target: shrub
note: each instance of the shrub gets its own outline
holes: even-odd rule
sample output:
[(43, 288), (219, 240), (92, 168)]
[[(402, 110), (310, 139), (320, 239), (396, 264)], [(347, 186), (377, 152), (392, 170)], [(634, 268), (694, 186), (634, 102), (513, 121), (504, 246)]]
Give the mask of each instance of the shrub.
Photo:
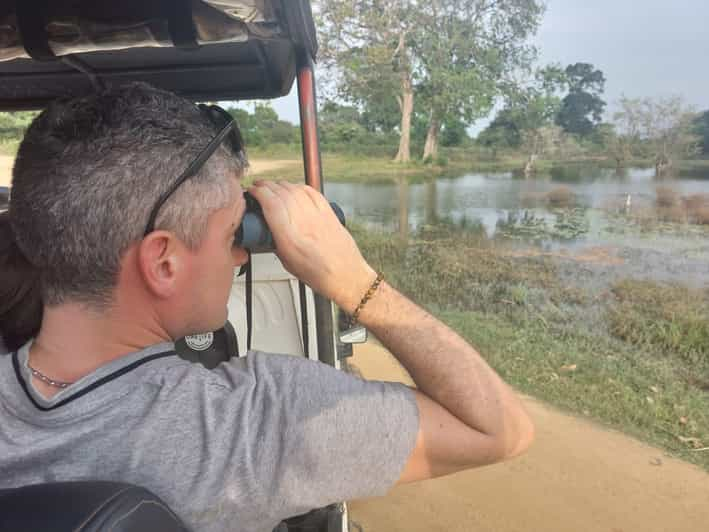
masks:
[(661, 186), (656, 188), (656, 204), (658, 207), (662, 207), (666, 208), (676, 206), (679, 202), (679, 196), (677, 192), (672, 189), (668, 187)]
[(550, 205), (556, 207), (564, 207), (573, 205), (576, 200), (576, 196), (570, 188), (565, 186), (560, 186), (547, 193), (546, 198)]

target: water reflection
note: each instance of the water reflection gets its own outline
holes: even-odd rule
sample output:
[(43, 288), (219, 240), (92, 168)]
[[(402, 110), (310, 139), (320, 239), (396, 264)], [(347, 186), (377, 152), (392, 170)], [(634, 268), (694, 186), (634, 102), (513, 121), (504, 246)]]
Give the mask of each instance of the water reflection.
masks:
[(408, 240), (423, 228), (445, 226), (495, 240), (501, 245), (527, 250), (531, 247), (547, 252), (580, 253), (592, 247), (621, 250), (628, 257), (633, 256), (634, 275), (665, 279), (709, 281), (709, 175), (696, 175), (660, 181), (654, 179), (654, 169), (631, 168), (622, 170), (582, 167), (569, 170), (558, 169), (546, 178), (524, 180), (509, 173), (472, 173), (457, 177), (432, 179), (410, 185), (405, 179), (392, 183), (376, 184), (348, 183), (326, 183), (326, 195), (342, 206), (347, 218), (365, 226), (378, 227)]
[[(488, 236), (495, 236), (502, 227), (509, 228), (511, 219), (542, 220), (546, 226), (565, 230), (551, 231), (547, 236), (564, 240), (576, 240), (586, 237), (602, 237), (597, 233), (606, 227), (600, 222), (585, 225), (579, 223), (580, 212), (588, 217), (588, 210), (598, 210), (615, 215), (657, 216), (668, 221), (685, 221), (689, 223), (704, 216), (703, 206), (693, 206), (695, 215), (688, 211), (690, 204), (700, 204), (703, 198), (709, 199), (709, 179), (679, 178), (658, 184), (653, 169), (630, 168), (622, 170), (577, 166), (570, 168), (558, 168), (546, 179), (517, 179), (510, 173), (473, 173), (453, 178), (429, 179), (422, 183), (410, 184), (404, 179), (392, 184), (326, 183), (326, 194), (341, 205), (349, 218), (397, 232), (404, 238), (423, 225), (432, 225), (443, 219), (451, 223), (483, 225)], [(672, 205), (661, 204), (667, 196)], [(657, 187), (665, 187), (671, 190), (670, 194)]]
[(398, 186), (398, 226), (399, 234), (402, 239), (407, 239), (409, 234), (409, 187), (408, 180), (400, 176)]
[(429, 225), (435, 225), (439, 221), (437, 198), (437, 180), (435, 179), (428, 179), (425, 183), (425, 197), (424, 214), (425, 223)]

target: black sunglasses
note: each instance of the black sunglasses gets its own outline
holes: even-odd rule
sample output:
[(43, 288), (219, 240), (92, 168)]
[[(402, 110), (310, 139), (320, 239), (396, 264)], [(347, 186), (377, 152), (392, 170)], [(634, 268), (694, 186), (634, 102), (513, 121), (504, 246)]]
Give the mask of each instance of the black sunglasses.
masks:
[(173, 193), (185, 182), (196, 175), (225, 139), (229, 139), (231, 149), (235, 155), (243, 152), (244, 146), (243, 140), (236, 121), (227, 111), (216, 105), (198, 104), (200, 110), (220, 131), (197, 156), (167, 191), (162, 194), (152, 209), (144, 234), (144, 237), (155, 230), (155, 224), (159, 211)]

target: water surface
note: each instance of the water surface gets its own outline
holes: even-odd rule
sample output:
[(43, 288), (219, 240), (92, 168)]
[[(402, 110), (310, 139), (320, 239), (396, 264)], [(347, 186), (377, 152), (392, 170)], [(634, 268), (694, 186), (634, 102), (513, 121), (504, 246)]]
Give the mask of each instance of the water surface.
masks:
[(630, 168), (623, 172), (586, 165), (554, 168), (550, 175), (529, 179), (520, 178), (510, 173), (469, 173), (458, 176), (431, 179), (421, 183), (409, 184), (404, 178), (397, 183), (326, 183), (326, 193), (329, 199), (340, 204), (348, 218), (366, 226), (395, 232), (407, 238), (423, 225), (452, 224), (465, 230), (480, 232), (500, 245), (519, 251), (548, 253), (554, 256), (589, 257), (589, 250), (602, 258), (591, 268), (592, 272), (607, 274), (702, 284), (709, 283), (709, 226), (696, 223), (696, 203), (705, 196), (709, 201), (709, 171), (660, 180), (655, 178), (654, 169)]

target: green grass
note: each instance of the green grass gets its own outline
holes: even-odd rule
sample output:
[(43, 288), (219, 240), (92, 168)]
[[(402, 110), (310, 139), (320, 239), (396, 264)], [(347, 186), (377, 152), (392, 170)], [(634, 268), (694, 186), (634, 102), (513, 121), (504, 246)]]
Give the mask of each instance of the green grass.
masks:
[(19, 146), (19, 140), (4, 140), (0, 142), (0, 155), (6, 156), (10, 156), (15, 157)]
[[(407, 240), (383, 232), (367, 231), (356, 225), (350, 227), (368, 261), (404, 293), (430, 310), (476, 346), (503, 377), (524, 392), (647, 441), (709, 470), (709, 452), (694, 452), (696, 446), (709, 446), (709, 374), (703, 361), (709, 345), (707, 338), (707, 293), (649, 282), (621, 281), (609, 292), (588, 294), (571, 281), (561, 282), (554, 262), (547, 257), (513, 256), (474, 228), (458, 229), (448, 226), (426, 228)], [(578, 275), (584, 275), (580, 265)]]
[(568, 331), (564, 333), (554, 332), (543, 321), (532, 319), (514, 322), (491, 313), (455, 311), (438, 311), (438, 316), (479, 349), (482, 354), (504, 379), (522, 391), (566, 410), (595, 420), (664, 449), (674, 455), (699, 465), (709, 471), (709, 457), (706, 452), (693, 452), (695, 446), (706, 446), (709, 442), (709, 392), (689, 383), (683, 370), (670, 359), (602, 335)]
[(618, 302), (608, 313), (608, 318), (611, 332), (614, 336), (633, 344), (657, 349), (694, 366), (697, 378), (704, 378), (709, 389), (709, 289), (690, 289), (686, 286), (661, 284), (644, 280), (624, 280), (614, 285), (613, 290)]

